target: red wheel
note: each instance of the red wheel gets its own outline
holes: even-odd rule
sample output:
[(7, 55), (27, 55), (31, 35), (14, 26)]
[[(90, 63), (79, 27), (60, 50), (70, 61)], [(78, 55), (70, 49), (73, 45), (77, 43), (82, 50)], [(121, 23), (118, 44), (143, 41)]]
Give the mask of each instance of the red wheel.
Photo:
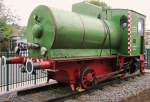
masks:
[(81, 71), (81, 76), (80, 74), (81, 78), (81, 84), (84, 89), (87, 89), (94, 84), (95, 74), (93, 70), (89, 68), (86, 68)]

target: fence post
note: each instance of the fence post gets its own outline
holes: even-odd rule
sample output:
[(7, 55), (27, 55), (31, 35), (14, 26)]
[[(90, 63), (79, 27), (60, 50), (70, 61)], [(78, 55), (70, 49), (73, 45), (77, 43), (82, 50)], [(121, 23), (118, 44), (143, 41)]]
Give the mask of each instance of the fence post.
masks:
[(34, 83), (36, 86), (36, 72), (32, 73), (34, 74)]
[[(6, 90), (9, 91), (9, 65), (7, 63), (6, 68)], [(6, 56), (9, 57), (9, 52), (6, 52)]]

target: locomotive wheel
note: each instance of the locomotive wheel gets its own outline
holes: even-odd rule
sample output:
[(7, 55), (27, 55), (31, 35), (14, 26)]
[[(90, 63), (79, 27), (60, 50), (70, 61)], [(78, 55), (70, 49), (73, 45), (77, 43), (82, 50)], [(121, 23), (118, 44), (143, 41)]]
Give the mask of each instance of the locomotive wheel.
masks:
[(132, 74), (140, 70), (140, 60), (137, 58), (135, 58), (131, 60), (129, 67), (130, 69), (129, 70), (129, 74)]
[(85, 89), (87, 89), (95, 84), (94, 80), (95, 82), (95, 74), (93, 70), (87, 67), (88, 68), (84, 68), (81, 72), (80, 76), (82, 76), (80, 78), (82, 87)]

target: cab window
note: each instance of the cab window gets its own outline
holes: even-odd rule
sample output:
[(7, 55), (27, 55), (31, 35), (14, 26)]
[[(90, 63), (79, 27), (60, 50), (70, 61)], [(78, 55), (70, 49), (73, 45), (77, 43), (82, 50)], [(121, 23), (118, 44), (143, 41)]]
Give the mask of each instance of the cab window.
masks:
[(144, 34), (144, 19), (140, 19), (138, 22), (138, 32), (142, 37)]

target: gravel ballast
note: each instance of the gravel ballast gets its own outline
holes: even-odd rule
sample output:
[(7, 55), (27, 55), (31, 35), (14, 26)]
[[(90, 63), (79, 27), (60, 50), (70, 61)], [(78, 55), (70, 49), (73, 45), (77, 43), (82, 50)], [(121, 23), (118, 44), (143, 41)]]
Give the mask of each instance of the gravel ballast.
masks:
[[(145, 75), (137, 76), (128, 80), (122, 80), (121, 83), (115, 83), (111, 85), (107, 85), (102, 88), (103, 89), (98, 89), (91, 92), (92, 93), (85, 94), (75, 98), (76, 99), (69, 99), (64, 102), (123, 102), (121, 101), (126, 102), (150, 102), (150, 73), (145, 73)], [(65, 91), (53, 90), (48, 90), (46, 91), (32, 94), (28, 94), (24, 96), (14, 96), (16, 95), (9, 96), (9, 97), (2, 100), (0, 100), (0, 102), (41, 102), (47, 100), (47, 99), (57, 97), (65, 93)], [(55, 92), (56, 92), (60, 93), (56, 95)]]
[[(149, 96), (150, 96), (150, 79), (150, 73), (146, 73), (145, 75), (137, 76), (134, 78), (132, 79), (131, 77), (130, 79), (126, 81), (122, 81), (122, 82), (118, 84), (113, 84), (111, 87), (110, 85), (106, 86), (101, 90), (95, 90), (94, 92), (87, 94), (81, 96), (75, 99), (68, 100), (65, 102), (120, 102), (124, 101), (129, 102), (141, 102), (141, 98), (142, 100), (142, 102), (150, 102), (150, 97), (149, 98), (149, 100), (147, 96)], [(141, 96), (144, 94), (145, 94), (145, 96)], [(147, 98), (144, 98), (145, 97)]]

